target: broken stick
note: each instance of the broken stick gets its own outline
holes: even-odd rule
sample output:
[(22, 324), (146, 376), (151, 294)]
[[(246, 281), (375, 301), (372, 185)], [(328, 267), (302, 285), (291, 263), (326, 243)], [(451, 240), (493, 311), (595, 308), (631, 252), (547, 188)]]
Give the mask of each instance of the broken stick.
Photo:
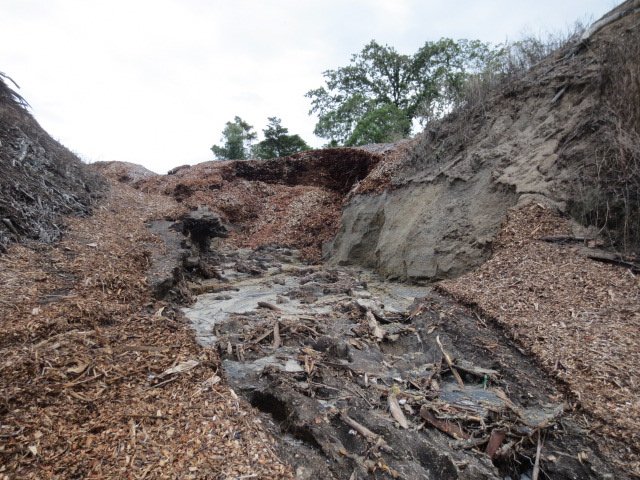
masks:
[(341, 420), (350, 427), (361, 435), (370, 443), (380, 446), (381, 449), (390, 453), (392, 450), (383, 438), (383, 437), (373, 432), (363, 425), (359, 423), (350, 417), (345, 413), (341, 411), (340, 416)]
[(451, 358), (445, 350), (441, 341), (440, 342), (439, 335), (436, 338), (436, 342), (440, 349), (444, 357), (446, 362), (459, 385), (464, 388), (464, 383), (461, 377), (455, 368), (453, 362)]
[(540, 460), (542, 448), (543, 444), (541, 440), (541, 435), (539, 429), (538, 432), (538, 438), (536, 454), (533, 470), (532, 475), (532, 480), (537, 480), (539, 479), (540, 467)]
[(282, 310), (278, 307), (268, 302), (262, 301), (258, 301), (257, 303), (258, 307), (264, 308), (277, 312), (281, 312)]
[(460, 426), (450, 421), (439, 419), (432, 414), (426, 404), (421, 406), (420, 412), (420, 416), (429, 424), (444, 433), (458, 440), (466, 440), (470, 438), (470, 435), (463, 430)]
[(274, 325), (273, 332), (273, 346), (274, 350), (279, 349), (282, 344), (280, 334), (279, 322), (280, 321), (276, 320)]
[(385, 331), (381, 329), (374, 315), (371, 310), (367, 310), (366, 315), (369, 329), (371, 330), (371, 334), (379, 341), (385, 338)]
[(407, 420), (398, 401), (395, 391), (389, 393), (388, 399), (389, 409), (392, 416), (398, 423), (402, 427), (400, 428), (408, 429), (409, 425)]

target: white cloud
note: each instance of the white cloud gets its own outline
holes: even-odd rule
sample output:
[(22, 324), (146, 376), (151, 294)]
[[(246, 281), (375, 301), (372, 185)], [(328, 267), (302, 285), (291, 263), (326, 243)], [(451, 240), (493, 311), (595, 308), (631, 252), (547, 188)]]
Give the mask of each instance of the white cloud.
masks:
[(563, 28), (585, 15), (600, 16), (613, 6), (611, 0), (529, 1), (500, 1), (339, 0), (234, 0), (108, 0), (25, 0), (0, 3), (0, 69), (18, 81), (38, 120), (54, 136), (89, 160), (122, 160), (136, 162), (161, 172), (180, 164), (210, 160), (209, 146), (217, 142), (225, 122), (239, 114), (261, 131), (268, 116), (281, 116), (284, 125), (317, 147), (323, 141), (313, 137), (314, 118), (308, 116), (309, 103), (303, 93), (322, 84), (322, 71), (343, 65), (372, 38), (410, 54), (426, 41), (446, 36), (457, 38), (477, 38), (496, 42), (516, 37), (525, 29), (534, 32)]

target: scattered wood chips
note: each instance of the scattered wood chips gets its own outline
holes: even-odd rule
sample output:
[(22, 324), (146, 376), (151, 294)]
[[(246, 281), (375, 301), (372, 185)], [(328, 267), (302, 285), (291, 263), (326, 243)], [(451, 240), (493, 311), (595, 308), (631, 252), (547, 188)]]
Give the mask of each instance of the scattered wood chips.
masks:
[(241, 401), (220, 378), (218, 358), (213, 352), (198, 346), (188, 325), (168, 306), (152, 299), (144, 276), (153, 252), (164, 247), (145, 227), (145, 222), (177, 208), (173, 200), (165, 196), (145, 195), (126, 186), (114, 184), (108, 197), (90, 219), (69, 218), (66, 237), (56, 245), (14, 245), (0, 262), (0, 479), (49, 478), (202, 478), (221, 479), (244, 478), (292, 478), (292, 472), (275, 455), (272, 440), (250, 407)]
[(587, 414), (585, 422), (586, 432), (593, 432), (602, 437), (604, 450), (626, 470), (640, 476), (640, 365), (640, 278), (628, 269), (593, 261), (580, 252), (584, 247), (549, 243), (538, 240), (546, 236), (571, 234), (571, 223), (538, 204), (512, 211), (497, 239), (493, 257), (478, 269), (457, 279), (440, 282), (439, 289), (466, 303), (477, 307), (504, 327), (507, 333), (539, 361), (542, 366), (566, 385)]

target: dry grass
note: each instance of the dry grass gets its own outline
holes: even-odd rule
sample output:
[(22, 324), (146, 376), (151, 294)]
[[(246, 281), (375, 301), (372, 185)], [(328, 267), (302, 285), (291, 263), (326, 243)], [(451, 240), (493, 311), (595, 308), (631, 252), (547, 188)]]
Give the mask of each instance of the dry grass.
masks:
[[(94, 217), (68, 220), (68, 234), (56, 246), (11, 246), (7, 255), (0, 257), (0, 326), (3, 332), (0, 348), (0, 477), (9, 479), (40, 478), (164, 478), (291, 478), (291, 471), (278, 460), (272, 448), (272, 441), (250, 409), (221, 381), (217, 355), (196, 345), (191, 329), (171, 307), (151, 298), (144, 273), (154, 252), (161, 253), (163, 246), (144, 226), (144, 222), (176, 209), (169, 197), (146, 195), (116, 184)], [(198, 364), (187, 372), (162, 375), (167, 369), (192, 360)]]
[(593, 146), (593, 154), (584, 156), (580, 166), (581, 181), (577, 185), (577, 201), (574, 207), (577, 215), (584, 223), (596, 225), (609, 234), (613, 243), (628, 253), (640, 254), (640, 61), (640, 28), (637, 24), (634, 29), (620, 31), (616, 39), (603, 42), (597, 49), (598, 58), (603, 67), (600, 80), (601, 104), (597, 119), (592, 122), (598, 124), (600, 133), (597, 144)]

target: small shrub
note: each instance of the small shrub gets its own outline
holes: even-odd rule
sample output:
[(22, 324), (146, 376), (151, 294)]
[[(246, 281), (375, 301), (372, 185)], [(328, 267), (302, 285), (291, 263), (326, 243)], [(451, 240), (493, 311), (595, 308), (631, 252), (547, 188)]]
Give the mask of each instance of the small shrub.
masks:
[(598, 120), (602, 125), (593, 155), (585, 157), (582, 167), (582, 180), (578, 186), (579, 214), (584, 223), (596, 225), (608, 234), (613, 243), (626, 253), (640, 253), (640, 61), (640, 34), (637, 30), (624, 33), (624, 38), (604, 44), (598, 51), (599, 59), (602, 65), (602, 73), (600, 79), (601, 103)]

